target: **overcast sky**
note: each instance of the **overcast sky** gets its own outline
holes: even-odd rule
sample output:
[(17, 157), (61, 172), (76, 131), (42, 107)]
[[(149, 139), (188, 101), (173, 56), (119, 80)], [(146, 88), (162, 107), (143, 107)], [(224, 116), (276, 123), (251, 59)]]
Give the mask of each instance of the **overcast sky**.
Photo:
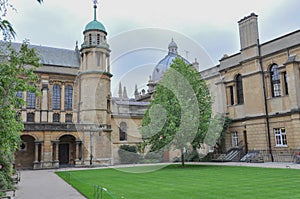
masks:
[[(97, 19), (103, 23), (108, 33), (108, 37), (111, 41), (111, 48), (115, 58), (127, 52), (125, 50), (121, 51), (117, 49), (125, 49), (128, 45), (132, 52), (140, 45), (152, 53), (153, 63), (157, 63), (166, 53), (167, 47), (173, 36), (178, 45), (180, 54), (192, 61), (196, 57), (202, 69), (218, 64), (219, 59), (225, 54), (231, 55), (240, 51), (237, 21), (253, 12), (258, 15), (260, 41), (262, 43), (299, 29), (300, 25), (300, 0), (294, 0), (205, 0), (187, 0), (183, 1), (171, 0), (99, 0), (97, 12)], [(16, 41), (20, 42), (26, 38), (33, 44), (70, 49), (74, 49), (76, 40), (81, 44), (83, 39), (82, 33), (86, 24), (93, 19), (93, 5), (92, 0), (46, 0), (40, 5), (34, 0), (10, 0), (18, 12), (10, 12), (7, 17), (12, 23), (17, 33)], [(145, 66), (150, 71), (143, 70), (147, 77), (152, 73), (148, 66), (149, 62), (134, 64), (132, 62), (133, 57), (143, 57), (136, 54), (132, 56), (126, 56), (128, 63), (136, 66), (121, 66), (124, 62), (117, 64), (120, 59), (112, 63), (115, 74), (124, 73), (121, 68), (129, 70), (139, 65)], [(154, 34), (148, 35), (144, 32), (137, 34), (135, 30), (152, 30)], [(204, 51), (211, 60), (207, 61), (200, 54)], [(146, 45), (142, 40), (148, 38)], [(133, 44), (136, 40), (140, 40), (137, 44)], [(194, 44), (199, 47), (195, 51)], [(125, 41), (120, 38), (130, 38)], [(143, 72), (139, 71), (136, 76)]]

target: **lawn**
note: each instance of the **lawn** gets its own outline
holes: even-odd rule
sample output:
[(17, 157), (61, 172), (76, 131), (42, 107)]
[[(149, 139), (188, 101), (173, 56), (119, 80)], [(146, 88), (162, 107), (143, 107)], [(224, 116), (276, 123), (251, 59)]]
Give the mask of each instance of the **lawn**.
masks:
[[(86, 170), (63, 172), (57, 172), (58, 175), (67, 181), (84, 195), (89, 198), (93, 198), (94, 185), (99, 185), (106, 188), (112, 195), (119, 199), (123, 198), (130, 199), (206, 199), (215, 198), (226, 199), (224, 198), (232, 199), (236, 198), (241, 199), (251, 199), (258, 198), (266, 199), (270, 198), (274, 199), (283, 198), (300, 198), (300, 170), (288, 169), (278, 169), (266, 168), (244, 167), (220, 166), (189, 165), (183, 168), (179, 165), (171, 165), (166, 167), (152, 172), (140, 173), (131, 173), (137, 171), (136, 169), (143, 171), (143, 167), (137, 167), (133, 168), (132, 172), (126, 172), (114, 169), (102, 169)], [(127, 171), (131, 171), (130, 167)]]

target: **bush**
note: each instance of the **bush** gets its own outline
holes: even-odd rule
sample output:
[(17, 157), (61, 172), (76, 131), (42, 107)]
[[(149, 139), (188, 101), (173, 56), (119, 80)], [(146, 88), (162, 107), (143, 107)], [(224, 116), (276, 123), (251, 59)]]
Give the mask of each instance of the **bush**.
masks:
[(13, 181), (11, 177), (12, 173), (11, 167), (9, 163), (8, 158), (7, 158), (0, 152), (0, 185), (0, 190), (7, 189), (11, 189), (13, 186)]
[(135, 146), (125, 145), (121, 145), (118, 151), (118, 152), (120, 159), (120, 163), (125, 164), (129, 164), (138, 163), (140, 159), (141, 159), (139, 154), (137, 154), (137, 147)]

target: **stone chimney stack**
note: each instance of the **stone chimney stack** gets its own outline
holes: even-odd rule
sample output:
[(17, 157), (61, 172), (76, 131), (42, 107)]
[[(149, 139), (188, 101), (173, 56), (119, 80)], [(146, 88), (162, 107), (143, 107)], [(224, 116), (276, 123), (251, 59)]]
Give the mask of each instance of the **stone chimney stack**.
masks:
[(258, 15), (254, 14), (256, 13), (251, 13), (250, 15), (245, 17), (238, 22), (239, 26), (240, 41), (241, 49), (242, 50), (258, 45), (259, 34), (258, 33), (258, 23), (257, 21)]

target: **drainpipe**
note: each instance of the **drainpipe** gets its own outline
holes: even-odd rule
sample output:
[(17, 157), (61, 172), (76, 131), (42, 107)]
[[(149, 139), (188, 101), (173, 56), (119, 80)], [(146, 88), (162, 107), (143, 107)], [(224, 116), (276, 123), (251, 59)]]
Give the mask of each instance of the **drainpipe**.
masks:
[(262, 65), (261, 51), (261, 47), (258, 39), (257, 41), (258, 47), (259, 64), (261, 72), (263, 90), (264, 104), (265, 111), (266, 117), (267, 130), (268, 144), (269, 152), (271, 157), (271, 161), (274, 162), (274, 158), (272, 152), (271, 137), (270, 132), (270, 128), (269, 115), (267, 103), (266, 90), (265, 84), (264, 71)]

